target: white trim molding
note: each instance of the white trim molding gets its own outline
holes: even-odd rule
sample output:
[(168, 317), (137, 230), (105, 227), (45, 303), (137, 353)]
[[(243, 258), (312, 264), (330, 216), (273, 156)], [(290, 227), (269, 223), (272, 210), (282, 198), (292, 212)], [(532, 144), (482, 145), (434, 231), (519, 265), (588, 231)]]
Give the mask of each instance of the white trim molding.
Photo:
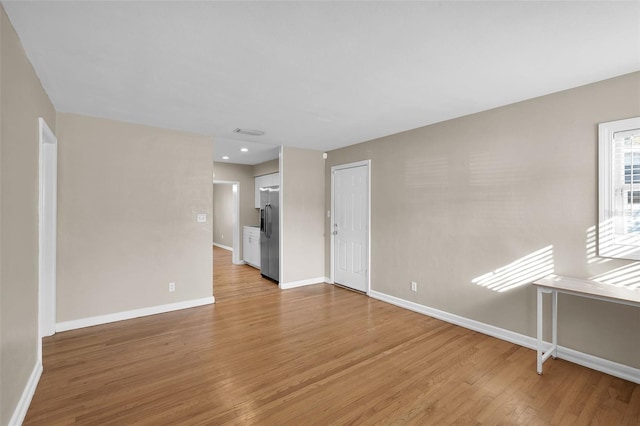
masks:
[(8, 425), (13, 426), (21, 425), (24, 420), (40, 379), (43, 369), (43, 365), (39, 360), (35, 365), (22, 393), (17, 405), (9, 422)]
[[(57, 201), (57, 139), (43, 118), (38, 117), (39, 139), (39, 199), (38, 210), (39, 214), (38, 231), (39, 244), (38, 257), (38, 310), (39, 314), (38, 323), (38, 331), (39, 337), (50, 336), (55, 333), (56, 312), (56, 281)], [(41, 361), (41, 338), (39, 342), (38, 356)]]
[[(225, 250), (229, 251), (233, 251), (233, 247), (231, 247), (224, 245), (213, 242), (213, 246), (218, 247)], [(243, 261), (242, 263), (244, 263)]]
[[(537, 339), (535, 338), (453, 314), (393, 296), (378, 291), (370, 290), (368, 294), (373, 298), (385, 302), (459, 326), (513, 343), (533, 350), (537, 350)], [(640, 369), (635, 368), (574, 350), (566, 347), (558, 346), (558, 358), (626, 380), (640, 384)], [(552, 347), (550, 343), (545, 342), (548, 348)], [(534, 368), (531, 373), (536, 373)]]
[(60, 332), (115, 322), (125, 320), (168, 312), (206, 305), (215, 303), (215, 298), (212, 296), (203, 298), (161, 305), (104, 315), (62, 322), (56, 324), (56, 331)]
[(325, 277), (318, 277), (314, 278), (286, 283), (279, 283), (280, 289), (290, 289), (305, 286), (323, 283), (327, 282)]

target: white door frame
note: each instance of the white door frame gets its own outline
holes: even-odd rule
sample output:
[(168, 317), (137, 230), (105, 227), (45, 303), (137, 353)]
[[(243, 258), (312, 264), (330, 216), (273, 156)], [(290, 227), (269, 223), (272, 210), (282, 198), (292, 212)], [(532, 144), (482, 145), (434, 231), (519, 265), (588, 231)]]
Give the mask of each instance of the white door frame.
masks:
[(56, 324), (56, 261), (57, 251), (56, 247), (57, 221), (57, 139), (42, 117), (38, 121), (39, 131), (39, 255), (39, 290), (38, 294), (39, 312), (38, 328), (39, 332), (39, 355), (40, 361), (42, 356), (42, 337), (54, 335)]
[(371, 289), (371, 252), (370, 248), (371, 234), (371, 160), (365, 160), (356, 162), (333, 166), (331, 168), (331, 219), (329, 228), (330, 236), (330, 281), (334, 284), (335, 274), (335, 256), (334, 252), (335, 238), (332, 225), (335, 214), (335, 184), (334, 179), (335, 171), (363, 166), (367, 167), (367, 235), (366, 244), (367, 262), (366, 285), (366, 293), (368, 296)]
[[(232, 185), (232, 227), (233, 231), (232, 242), (232, 263), (235, 264), (245, 264), (241, 259), (239, 247), (240, 235), (239, 205), (240, 187), (240, 181), (231, 181), (217, 180), (213, 179), (213, 184), (228, 184)], [(212, 219), (212, 229), (213, 227), (213, 217)]]

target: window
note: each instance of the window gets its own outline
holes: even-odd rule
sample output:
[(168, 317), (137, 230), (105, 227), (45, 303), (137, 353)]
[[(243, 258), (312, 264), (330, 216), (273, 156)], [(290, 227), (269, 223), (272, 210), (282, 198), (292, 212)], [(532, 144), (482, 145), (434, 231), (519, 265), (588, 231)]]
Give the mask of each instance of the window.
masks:
[(640, 117), (603, 123), (599, 124), (599, 223), (598, 244), (599, 256), (633, 259), (640, 260)]
[(629, 151), (624, 153), (624, 159), (625, 163), (624, 167), (625, 179), (625, 184), (636, 184), (640, 183), (640, 152), (637, 151), (633, 152)]

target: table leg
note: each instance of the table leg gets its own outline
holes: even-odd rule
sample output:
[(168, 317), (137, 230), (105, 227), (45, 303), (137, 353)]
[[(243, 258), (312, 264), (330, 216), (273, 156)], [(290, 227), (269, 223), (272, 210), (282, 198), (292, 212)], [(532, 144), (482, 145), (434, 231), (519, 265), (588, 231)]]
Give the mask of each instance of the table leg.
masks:
[(557, 314), (558, 299), (558, 295), (557, 291), (552, 291), (552, 343), (553, 351), (552, 355), (554, 359), (557, 358), (557, 325), (558, 321)]
[(537, 290), (537, 372), (540, 376), (542, 373), (543, 339), (543, 296), (542, 289), (538, 287)]

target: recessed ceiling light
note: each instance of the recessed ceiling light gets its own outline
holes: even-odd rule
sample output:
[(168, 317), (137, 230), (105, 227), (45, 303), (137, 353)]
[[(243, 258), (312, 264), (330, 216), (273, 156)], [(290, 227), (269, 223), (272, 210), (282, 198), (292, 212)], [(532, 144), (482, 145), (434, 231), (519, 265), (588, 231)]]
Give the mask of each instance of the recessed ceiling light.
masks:
[(242, 152), (248, 152), (248, 148), (244, 148), (244, 147), (239, 150)]
[(237, 128), (233, 130), (234, 133), (238, 133), (248, 135), (255, 136), (259, 136), (264, 135), (264, 131), (259, 130), (245, 129)]
[(223, 156), (222, 159), (225, 160), (229, 160), (229, 157), (227, 156)]

